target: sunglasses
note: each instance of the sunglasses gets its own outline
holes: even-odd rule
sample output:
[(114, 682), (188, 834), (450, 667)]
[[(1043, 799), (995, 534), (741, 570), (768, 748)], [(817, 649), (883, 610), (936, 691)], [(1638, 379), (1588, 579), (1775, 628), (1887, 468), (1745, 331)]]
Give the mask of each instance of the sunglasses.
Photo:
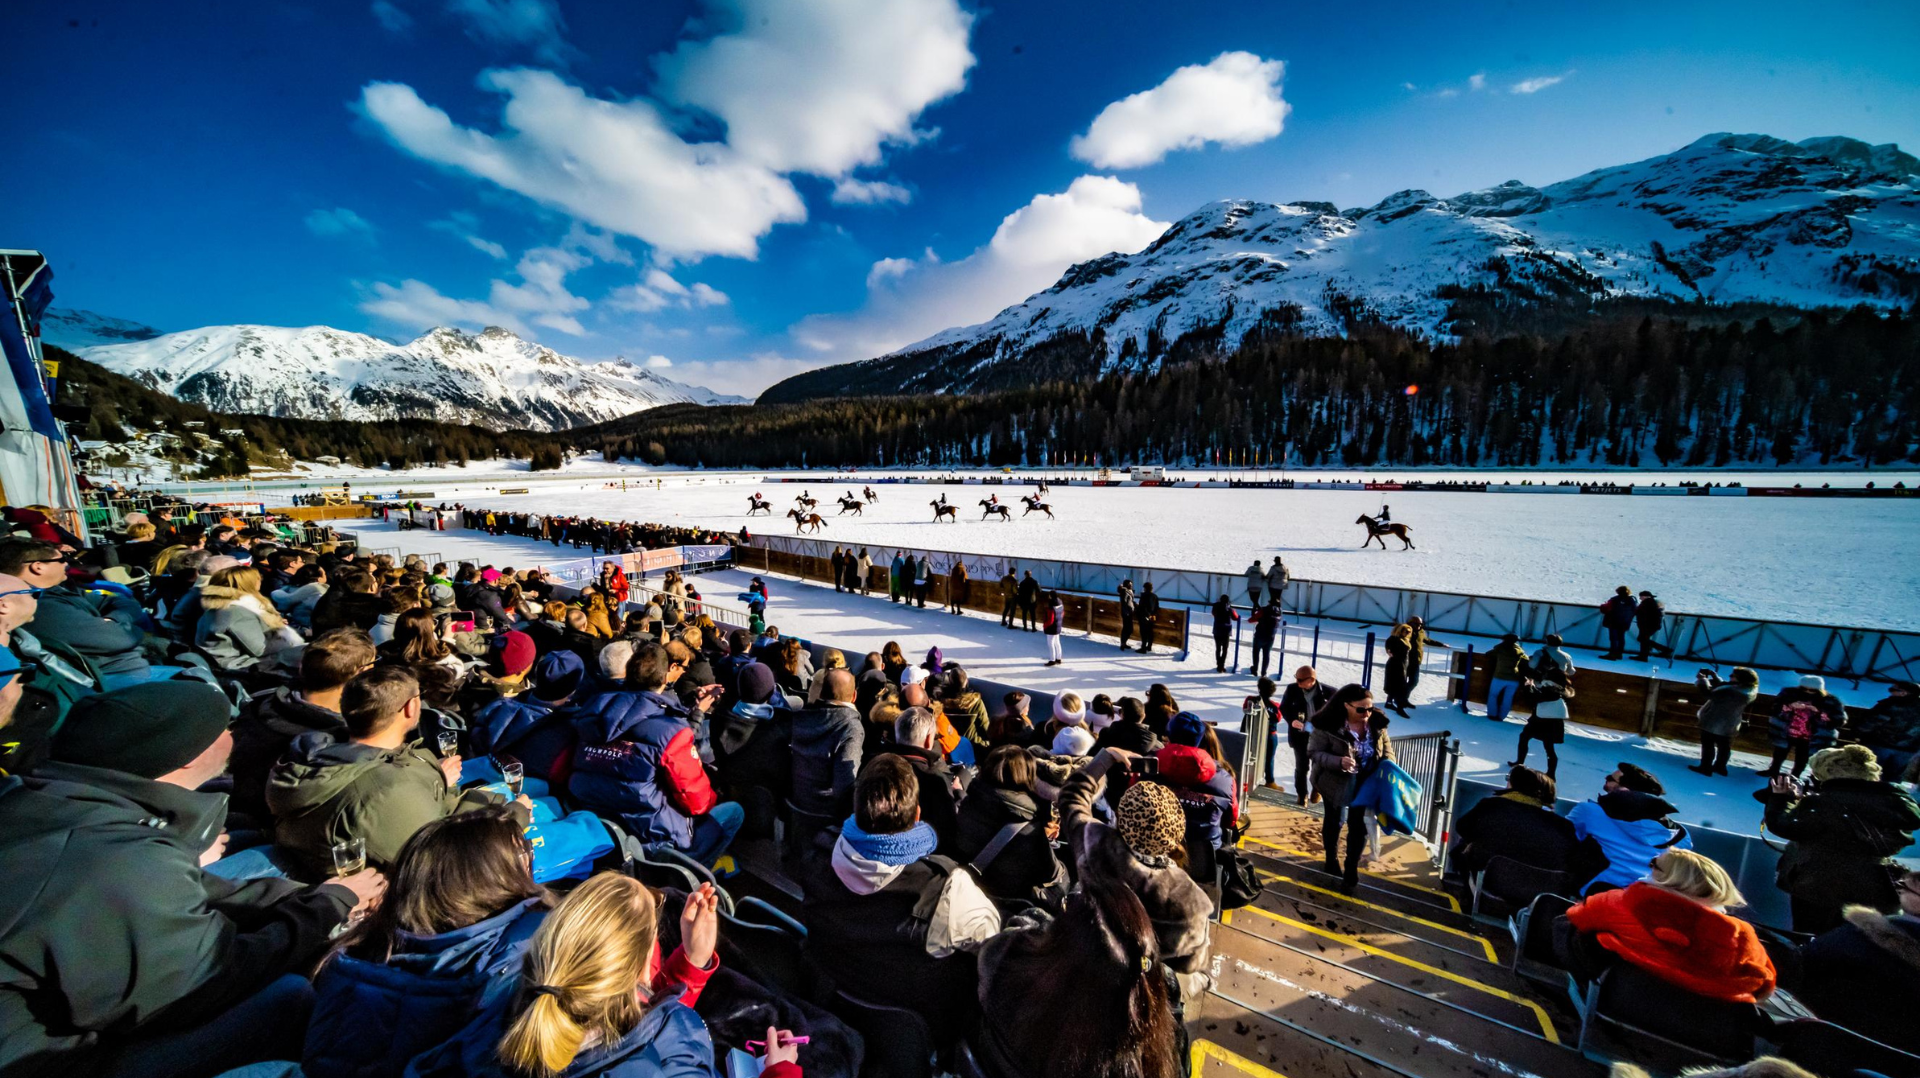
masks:
[(0, 591), (0, 599), (18, 595), (38, 595), (42, 589), (29, 589), (19, 589), (8, 591)]
[(51, 558), (34, 559), (28, 564), (70, 564), (73, 560), (70, 555), (62, 555), (57, 557)]

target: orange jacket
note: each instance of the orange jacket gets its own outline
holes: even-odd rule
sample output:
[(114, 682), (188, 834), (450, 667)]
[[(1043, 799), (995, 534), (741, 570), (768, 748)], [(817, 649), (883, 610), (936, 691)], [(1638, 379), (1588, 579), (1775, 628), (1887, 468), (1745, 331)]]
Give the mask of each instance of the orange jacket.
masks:
[(1593, 934), (1605, 949), (1670, 983), (1701, 996), (1733, 1002), (1755, 1002), (1773, 992), (1777, 980), (1774, 967), (1751, 924), (1645, 882), (1636, 882), (1627, 888), (1593, 895), (1566, 913), (1579, 932)]

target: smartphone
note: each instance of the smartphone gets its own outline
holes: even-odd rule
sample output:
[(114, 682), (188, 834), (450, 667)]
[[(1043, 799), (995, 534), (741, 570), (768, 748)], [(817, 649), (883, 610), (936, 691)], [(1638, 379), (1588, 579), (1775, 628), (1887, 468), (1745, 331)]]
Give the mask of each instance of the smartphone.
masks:
[(1158, 774), (1159, 768), (1157, 756), (1151, 755), (1141, 755), (1132, 759), (1129, 764), (1129, 770), (1134, 774), (1144, 776), (1154, 776)]
[(475, 631), (476, 615), (469, 611), (455, 611), (452, 616), (452, 628), (457, 632), (470, 632)]

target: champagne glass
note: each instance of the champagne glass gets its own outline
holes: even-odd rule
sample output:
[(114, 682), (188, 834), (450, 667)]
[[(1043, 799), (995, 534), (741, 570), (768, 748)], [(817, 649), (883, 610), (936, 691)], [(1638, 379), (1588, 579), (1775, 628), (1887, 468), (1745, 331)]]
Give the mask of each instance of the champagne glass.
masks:
[(440, 756), (444, 759), (458, 754), (458, 735), (454, 730), (440, 729), (437, 734), (437, 743)]
[(366, 866), (366, 852), (365, 839), (361, 837), (352, 837), (333, 843), (331, 847), (331, 852), (335, 876), (344, 877), (363, 871)]
[(516, 759), (504, 758), (499, 761), (500, 770), (513, 798), (518, 798), (521, 794), (524, 777), (524, 768), (521, 762)]

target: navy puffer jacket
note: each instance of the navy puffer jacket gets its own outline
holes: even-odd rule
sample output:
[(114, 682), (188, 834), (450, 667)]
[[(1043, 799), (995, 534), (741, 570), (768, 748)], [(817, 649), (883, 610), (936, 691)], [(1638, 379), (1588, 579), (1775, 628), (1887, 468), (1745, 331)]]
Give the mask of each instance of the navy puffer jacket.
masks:
[(563, 776), (576, 742), (570, 714), (529, 696), (500, 697), (485, 705), (474, 715), (469, 736), (472, 751), (477, 754), (507, 753), (521, 760), (526, 774), (554, 782)]
[[(561, 1073), (561, 1078), (711, 1078), (715, 1075), (713, 1046), (706, 1025), (695, 1011), (676, 997), (652, 1005), (636, 1027), (616, 1042), (599, 1044), (583, 1049)], [(522, 1078), (499, 1059), (495, 1050), (516, 1014), (517, 978), (503, 978), (486, 994), (480, 1013), (453, 1039), (414, 1059), (404, 1072), (407, 1078)], [(779, 1073), (794, 1075), (797, 1069), (787, 1065)]]
[(644, 843), (670, 843), (681, 849), (690, 848), (694, 818), (711, 810), (717, 801), (700, 762), (690, 715), (678, 700), (663, 693), (649, 691), (604, 694), (580, 706), (573, 724), (580, 743), (574, 754), (569, 792), (584, 807), (615, 819)]

